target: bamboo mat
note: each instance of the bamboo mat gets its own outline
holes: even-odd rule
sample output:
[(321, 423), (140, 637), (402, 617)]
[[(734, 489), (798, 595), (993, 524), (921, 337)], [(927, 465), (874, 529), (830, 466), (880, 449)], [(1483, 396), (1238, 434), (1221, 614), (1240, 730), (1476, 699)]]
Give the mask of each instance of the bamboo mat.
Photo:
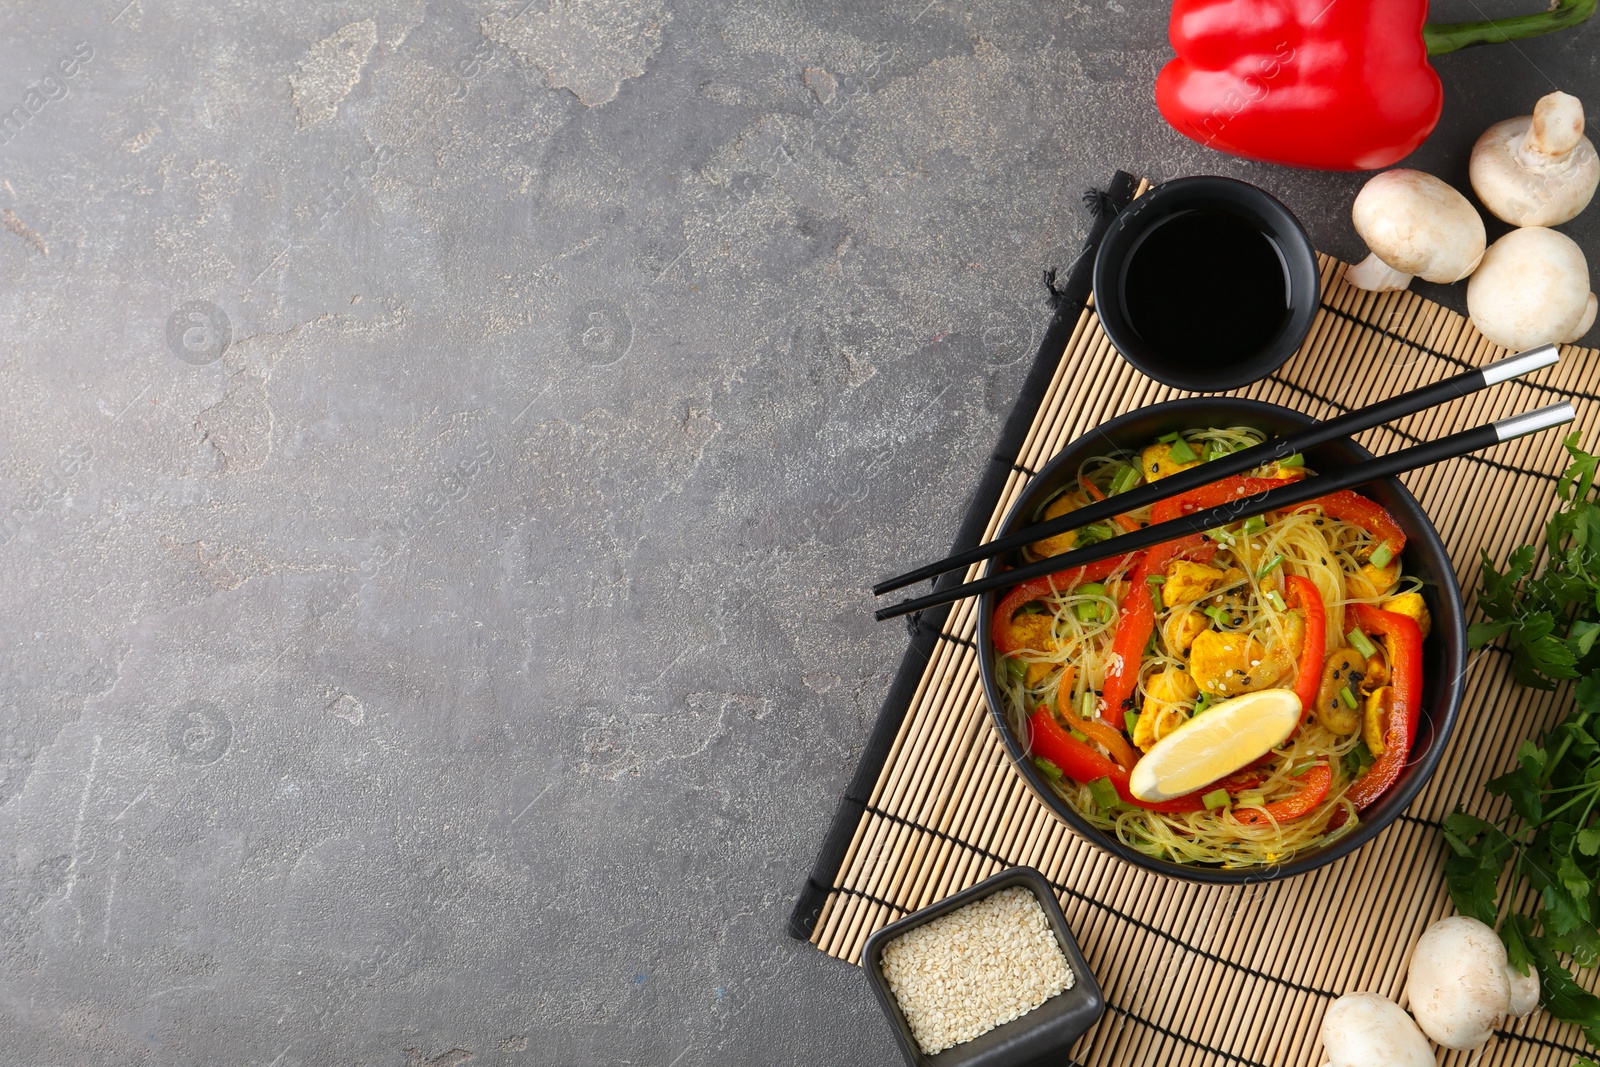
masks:
[[(924, 619), (868, 751), (790, 929), (834, 957), (856, 962), (870, 932), (1014, 864), (1034, 865), (1050, 880), (1107, 998), (1108, 1011), (1072, 1053), (1086, 1067), (1170, 1064), (1317, 1067), (1323, 1060), (1317, 1034), (1325, 1005), (1342, 993), (1364, 989), (1400, 998), (1412, 944), (1429, 922), (1452, 911), (1443, 882), (1439, 821), (1462, 801), (1481, 813), (1501, 813), (1480, 784), (1513, 765), (1516, 744), (1552, 723), (1569, 697), (1519, 689), (1510, 678), (1509, 657), (1494, 648), (1471, 654), (1461, 720), (1438, 770), (1408, 812), (1357, 853), (1296, 879), (1233, 888), (1192, 884), (1138, 870), (1080, 839), (1034, 796), (1011, 764), (983, 701), (975, 646), (976, 604), (969, 601)], [(1343, 284), (1338, 261), (1322, 256), (1323, 305), (1305, 345), (1278, 373), (1238, 393), (1326, 418), (1503, 356), (1462, 317), (1408, 292), (1373, 295)], [(988, 540), (1030, 476), (1069, 441), (1115, 415), (1183, 394), (1147, 379), (1118, 357), (1096, 323), (1081, 267), (1058, 322), (1059, 355), (1044, 359), (1013, 420), (1014, 451), (1003, 442), (969, 528)], [(1515, 545), (1540, 541), (1564, 458), (1557, 432), (1546, 432), (1402, 477), (1437, 525), (1471, 600), (1481, 549), (1500, 562)], [(1380, 453), (1565, 398), (1574, 402), (1585, 441), (1593, 446), (1600, 417), (1595, 351), (1568, 346), (1558, 366), (1361, 435), (1361, 443)], [(1478, 1063), (1565, 1066), (1587, 1049), (1579, 1033), (1539, 1011), (1496, 1034)], [(1132, 180), (1120, 174), (1112, 192), (1127, 202)], [(1474, 1053), (1450, 1053), (1442, 1064), (1473, 1063)]]

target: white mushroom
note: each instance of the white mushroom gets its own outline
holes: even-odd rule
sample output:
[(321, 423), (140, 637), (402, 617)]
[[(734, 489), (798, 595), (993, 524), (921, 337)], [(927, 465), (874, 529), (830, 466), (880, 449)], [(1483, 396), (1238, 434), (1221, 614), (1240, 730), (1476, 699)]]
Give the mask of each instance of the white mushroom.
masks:
[(1435, 921), (1424, 933), (1414, 948), (1406, 989), (1411, 1010), (1422, 1030), (1433, 1040), (1448, 1049), (1479, 1049), (1512, 1008), (1511, 974), (1504, 945), (1492, 928), (1472, 917), (1456, 916)]
[(1380, 173), (1367, 182), (1352, 204), (1354, 226), (1371, 251), (1363, 262), (1347, 269), (1344, 277), (1354, 286), (1371, 290), (1405, 289), (1414, 275), (1436, 283), (1453, 283), (1473, 273), (1485, 251), (1486, 235), (1481, 216), (1461, 193), (1437, 178), (1416, 170), (1396, 169)]
[(1469, 282), (1467, 296), (1469, 315), (1479, 330), (1494, 343), (1518, 351), (1551, 342), (1568, 343), (1583, 337), (1594, 323), (1598, 300), (1590, 290), (1588, 265), (1580, 247), (1565, 235), (1547, 228), (1528, 227), (1510, 231), (1487, 250), (1481, 265)]
[(1406, 1012), (1393, 1002), (1378, 994), (1363, 992), (1340, 996), (1325, 1012), (1320, 1034), (1331, 1067), (1435, 1067), (1435, 1057), (1424, 1036)]
[(1509, 1014), (1518, 1018), (1526, 1016), (1538, 1005), (1540, 993), (1540, 980), (1537, 972), (1531, 965), (1527, 974), (1522, 974), (1508, 964), (1507, 972), (1511, 995), (1509, 1009)]
[(1571, 220), (1589, 204), (1600, 181), (1600, 159), (1592, 143), (1584, 136), (1585, 118), (1582, 103), (1575, 97), (1558, 91), (1539, 99), (1532, 115), (1510, 119), (1491, 126), (1476, 142), (1471, 155), (1470, 178), (1473, 189), (1492, 214), (1515, 226), (1552, 226)]

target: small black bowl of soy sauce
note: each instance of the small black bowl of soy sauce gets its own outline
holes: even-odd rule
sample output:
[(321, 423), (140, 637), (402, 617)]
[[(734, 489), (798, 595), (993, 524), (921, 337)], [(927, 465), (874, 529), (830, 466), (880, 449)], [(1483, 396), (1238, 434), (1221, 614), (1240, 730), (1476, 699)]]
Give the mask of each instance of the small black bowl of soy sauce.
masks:
[(1117, 350), (1140, 371), (1169, 386), (1196, 392), (1220, 392), (1257, 382), (1280, 367), (1305, 341), (1320, 301), (1319, 267), (1312, 244), (1296, 217), (1276, 198), (1249, 183), (1214, 175), (1176, 179), (1153, 188), (1122, 211), (1101, 242), (1094, 269), (1095, 307), (1103, 329)]

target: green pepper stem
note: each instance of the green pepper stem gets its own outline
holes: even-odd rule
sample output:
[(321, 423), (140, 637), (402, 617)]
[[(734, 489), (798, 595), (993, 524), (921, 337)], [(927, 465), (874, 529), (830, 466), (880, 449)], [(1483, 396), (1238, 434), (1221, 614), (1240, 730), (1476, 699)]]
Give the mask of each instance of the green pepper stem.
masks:
[(1550, 10), (1502, 19), (1443, 24), (1430, 23), (1424, 26), (1423, 35), (1428, 55), (1433, 56), (1452, 52), (1473, 46), (1519, 40), (1557, 31), (1580, 24), (1595, 14), (1599, 0), (1559, 0)]

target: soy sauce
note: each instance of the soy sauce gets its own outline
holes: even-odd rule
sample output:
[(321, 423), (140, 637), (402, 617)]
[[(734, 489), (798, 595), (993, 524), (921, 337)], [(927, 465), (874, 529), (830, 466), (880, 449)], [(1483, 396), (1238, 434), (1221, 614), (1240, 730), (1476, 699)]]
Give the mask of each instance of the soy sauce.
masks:
[(1230, 365), (1260, 352), (1280, 333), (1290, 314), (1290, 283), (1284, 262), (1272, 240), (1246, 218), (1221, 210), (1190, 210), (1157, 224), (1133, 249), (1124, 274), (1123, 299), (1128, 322), (1160, 359), (1195, 364)]

